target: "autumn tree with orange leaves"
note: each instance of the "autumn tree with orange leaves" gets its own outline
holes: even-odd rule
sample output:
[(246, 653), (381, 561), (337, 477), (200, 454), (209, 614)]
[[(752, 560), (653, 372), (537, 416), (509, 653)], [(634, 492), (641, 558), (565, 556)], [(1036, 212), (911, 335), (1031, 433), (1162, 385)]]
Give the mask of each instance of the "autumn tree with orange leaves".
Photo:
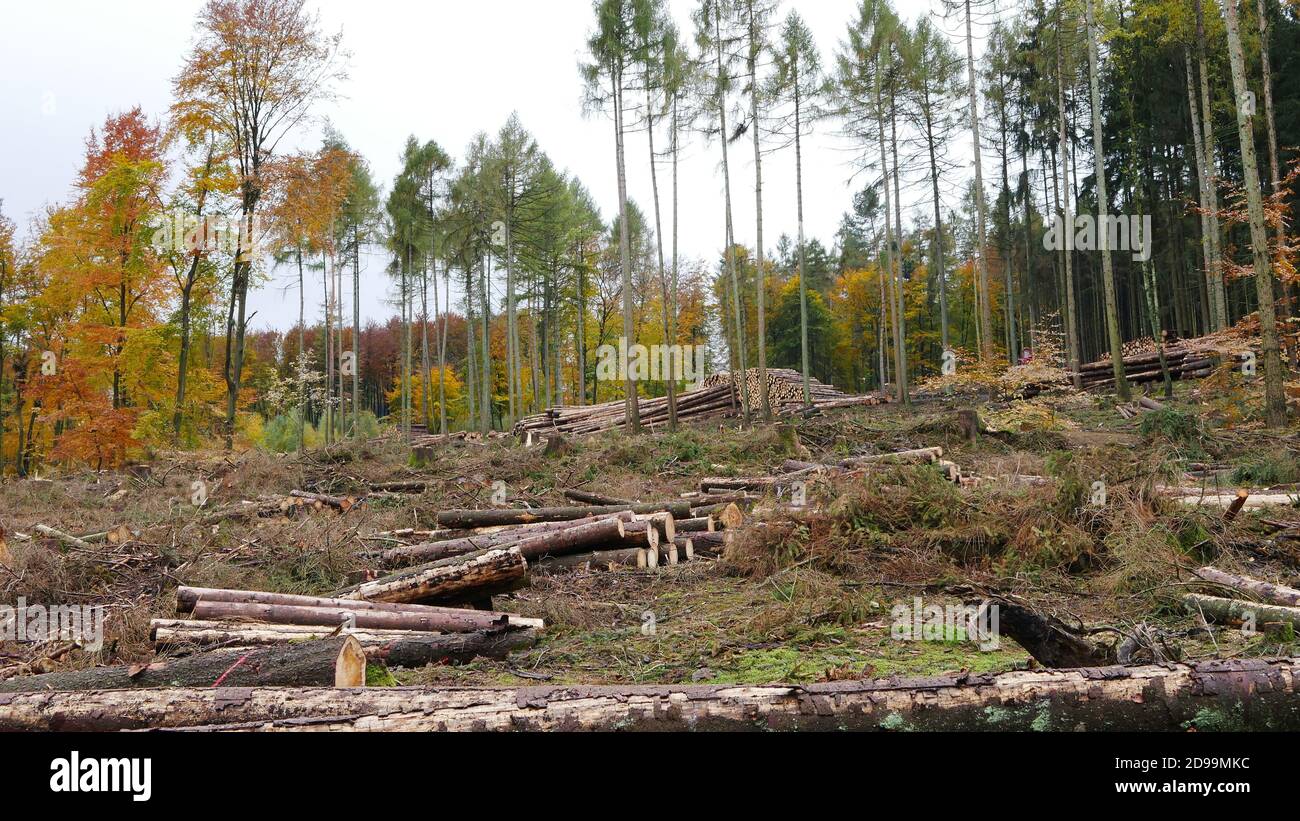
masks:
[[(181, 125), (202, 125), (224, 136), (232, 145), (232, 157), (239, 177), (240, 222), (249, 226), (250, 236), (268, 182), (264, 174), (284, 137), (303, 123), (315, 103), (332, 97), (334, 83), (346, 78), (345, 56), (341, 51), (341, 34), (327, 35), (320, 30), (318, 16), (305, 11), (305, 0), (210, 0), (199, 15), (196, 41), (173, 85), (176, 98), (172, 111)], [(226, 325), (224, 376), (227, 388), (225, 444), (232, 449), (244, 367), (247, 299), (256, 248), (241, 245), (233, 260)]]

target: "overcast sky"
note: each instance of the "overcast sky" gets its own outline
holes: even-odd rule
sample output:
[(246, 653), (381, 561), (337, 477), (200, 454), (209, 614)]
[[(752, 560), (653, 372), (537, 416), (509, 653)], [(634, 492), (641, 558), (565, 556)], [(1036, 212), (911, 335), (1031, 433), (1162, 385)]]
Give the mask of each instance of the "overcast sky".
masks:
[[(458, 158), (477, 131), (496, 132), (514, 110), (556, 165), (578, 176), (595, 196), (607, 220), (618, 210), (612, 124), (602, 117), (583, 118), (578, 67), (593, 20), (591, 0), (365, 0), (316, 0), (325, 30), (342, 30), (350, 54), (350, 79), (339, 89), (343, 98), (319, 110), (370, 163), (378, 181), (387, 187), (399, 168), (399, 154), (408, 135), (435, 140)], [(38, 3), (6, 2), (0, 33), (0, 75), (6, 84), (0, 109), (0, 191), (5, 213), (23, 225), (46, 205), (68, 199), (88, 133), (108, 116), (140, 104), (149, 115), (162, 118), (171, 104), (170, 85), (189, 46), (201, 0), (48, 0)], [(851, 181), (855, 151), (826, 125), (805, 144), (805, 210), (808, 235), (829, 244), (862, 179)], [(681, 249), (684, 257), (713, 260), (721, 252), (723, 232), (722, 183), (717, 145), (690, 144), (682, 169)], [(765, 244), (772, 249), (781, 233), (796, 233), (793, 150), (765, 156)], [(805, 0), (784, 3), (781, 13), (797, 4), (829, 65), (855, 9), (856, 0)], [(288, 328), (297, 318), (296, 284), (285, 270), (251, 296), (254, 328)], [(755, 234), (752, 148), (743, 140), (733, 152), (733, 194), (738, 241), (751, 245)], [(364, 318), (383, 319), (393, 314), (382, 249), (374, 248), (364, 277), (362, 309)], [(644, 133), (629, 136), (629, 194), (649, 212), (651, 197)], [(908, 21), (939, 7), (937, 0), (901, 0), (898, 4)], [(918, 189), (914, 197), (904, 192), (904, 215), (930, 209), (928, 192)], [(688, 33), (694, 0), (669, 0), (680, 27)], [(320, 123), (310, 123), (292, 141), (305, 149), (319, 145)], [(306, 293), (309, 305), (320, 302), (320, 284)]]

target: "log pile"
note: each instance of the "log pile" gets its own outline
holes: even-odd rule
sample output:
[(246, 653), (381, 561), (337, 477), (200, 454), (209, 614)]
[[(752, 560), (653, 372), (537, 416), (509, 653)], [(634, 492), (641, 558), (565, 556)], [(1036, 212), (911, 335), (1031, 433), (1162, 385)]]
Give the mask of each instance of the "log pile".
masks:
[[(514, 427), (514, 434), (525, 436), (530, 432), (536, 435), (568, 434), (581, 435), (623, 428), (626, 423), (626, 405), (623, 399), (591, 406), (560, 406), (521, 420)], [(677, 398), (677, 412), (679, 421), (696, 421), (710, 418), (730, 416), (738, 406), (727, 385), (680, 393)], [(640, 421), (643, 428), (652, 429), (665, 426), (668, 421), (668, 403), (666, 397), (639, 400)]]
[(489, 611), (239, 590), (181, 587), (177, 591), (177, 619), (154, 619), (149, 627), (156, 651), (180, 655), (207, 653), (215, 649), (272, 647), (280, 645), (321, 642), (351, 636), (366, 660), (394, 666), (417, 667), (438, 663), (469, 661), (477, 656), (500, 658), (512, 651), (531, 645), (544, 627), (543, 620)]
[[(800, 372), (790, 369), (768, 368), (766, 372), (769, 403), (774, 416), (792, 416), (804, 412), (803, 376)], [(810, 376), (809, 391), (813, 407), (818, 410), (823, 410), (856, 406), (884, 404), (887, 400), (878, 395), (851, 396)], [(758, 369), (749, 369), (744, 376), (750, 414), (760, 414), (762, 410), (761, 384)], [(702, 382), (705, 388), (731, 386), (734, 381), (732, 372), (723, 372), (710, 375)], [(737, 389), (737, 397), (742, 393)]]
[[(1216, 354), (1189, 346), (1181, 346), (1165, 350), (1165, 359), (1172, 380), (1207, 378), (1221, 360)], [(1151, 352), (1125, 355), (1124, 364), (1127, 379), (1130, 384), (1141, 384), (1161, 381), (1163, 378), (1158, 354)], [(1079, 374), (1081, 387), (1085, 390), (1114, 389), (1115, 383), (1111, 360), (1107, 358), (1081, 366)]]

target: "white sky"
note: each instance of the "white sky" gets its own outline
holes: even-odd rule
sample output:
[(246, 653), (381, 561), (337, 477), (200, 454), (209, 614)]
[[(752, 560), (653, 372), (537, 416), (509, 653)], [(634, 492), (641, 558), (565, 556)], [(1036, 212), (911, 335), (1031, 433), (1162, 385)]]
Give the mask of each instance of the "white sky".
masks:
[[(319, 111), (368, 159), (378, 182), (387, 187), (399, 168), (399, 156), (408, 135), (435, 140), (458, 157), (478, 130), (494, 134), (514, 110), (557, 166), (576, 174), (593, 193), (607, 220), (617, 209), (612, 123), (600, 117), (583, 118), (578, 68), (593, 21), (591, 0), (365, 0), (316, 0), (326, 31), (343, 30), (345, 47), (351, 52), (350, 79), (340, 88), (343, 99)], [(170, 85), (188, 49), (200, 0), (48, 0), (38, 3), (6, 2), (0, 33), (0, 74), (6, 87), (0, 98), (0, 193), (6, 213), (23, 227), (45, 204), (68, 199), (89, 130), (110, 115), (140, 104), (150, 116), (162, 118), (171, 104)], [(690, 144), (681, 171), (681, 251), (685, 258), (716, 259), (723, 240), (722, 182), (717, 145)], [(852, 149), (826, 125), (805, 144), (805, 210), (808, 235), (830, 245), (842, 215), (851, 204)], [(796, 233), (793, 149), (764, 157), (765, 244), (771, 251), (781, 233)], [(802, 0), (796, 4), (812, 30), (828, 66), (858, 3), (853, 0)], [(250, 298), (254, 328), (288, 328), (297, 319), (297, 290), (286, 270)], [(752, 148), (744, 139), (733, 150), (733, 194), (738, 241), (751, 245), (755, 234)], [(386, 319), (392, 312), (382, 250), (375, 248), (363, 277), (362, 318)], [(629, 136), (629, 193), (650, 214), (651, 198), (645, 134)], [(938, 0), (899, 0), (902, 13), (910, 21), (938, 6)], [(914, 195), (904, 192), (904, 214), (929, 210), (928, 192), (919, 187)], [(681, 30), (688, 33), (694, 0), (669, 0)], [(320, 127), (307, 125), (294, 142), (307, 149), (319, 145)], [(321, 302), (319, 282), (307, 292), (308, 306)], [(666, 197), (668, 176), (664, 167), (660, 180)]]

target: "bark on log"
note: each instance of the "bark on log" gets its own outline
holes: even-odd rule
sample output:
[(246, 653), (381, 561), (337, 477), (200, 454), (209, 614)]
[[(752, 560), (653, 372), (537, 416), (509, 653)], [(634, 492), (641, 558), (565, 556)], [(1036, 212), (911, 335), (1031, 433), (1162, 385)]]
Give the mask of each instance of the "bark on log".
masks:
[(448, 541), (398, 547), (385, 551), (382, 558), (385, 565), (392, 566), (432, 561), (479, 551), (515, 546), (530, 560), (545, 555), (560, 555), (581, 551), (581, 549), (620, 539), (623, 534), (623, 521), (615, 515), (600, 518), (571, 520), (555, 523), (546, 523), (547, 527), (534, 530), (511, 529), (487, 535), (469, 537)]
[(346, 512), (356, 505), (357, 501), (351, 497), (341, 497), (296, 490), (290, 491), (290, 497), (319, 503), (333, 508), (342, 512)]
[(355, 626), (360, 628), (404, 630), (444, 633), (463, 633), (510, 625), (510, 616), (486, 611), (464, 610), (422, 615), (356, 608), (351, 610), (345, 605), (338, 607), (305, 607), (289, 605), (202, 601), (194, 607), (193, 614), (196, 619), (217, 621), (239, 619), (270, 624), (286, 624), (335, 627), (348, 621), (349, 614), (355, 617)]
[[(57, 672), (11, 679), (0, 683), (0, 693), (25, 693), (47, 691), (123, 690), (137, 688), (214, 687), (219, 680), (224, 687), (363, 686), (365, 678), (365, 656), (356, 638), (347, 636), (290, 645), (253, 649), (222, 649), (159, 662), (146, 666), (121, 666)], [(360, 658), (360, 675), (356, 671)]]
[(1229, 573), (1210, 566), (1206, 566), (1196, 571), (1197, 576), (1207, 581), (1212, 582), (1252, 595), (1265, 601), (1284, 606), (1300, 607), (1300, 590), (1245, 576)]
[(363, 645), (366, 657), (370, 662), (383, 662), (386, 666), (415, 669), (434, 664), (465, 664), (477, 658), (504, 659), (511, 653), (531, 647), (537, 641), (537, 632), (530, 630), (492, 630), (472, 633), (433, 636), (421, 635), (397, 637), (385, 642), (372, 645)]
[[(155, 619), (150, 622), (150, 636), (158, 653), (169, 652), (175, 654), (222, 647), (255, 647), (340, 637), (344, 635), (337, 626), (252, 623), (239, 621), (207, 621), (180, 619)], [(359, 640), (363, 647), (385, 643), (399, 638), (425, 636), (440, 636), (445, 634), (406, 630), (354, 629), (345, 633)]]
[(549, 557), (539, 560), (534, 568), (534, 572), (545, 574), (559, 574), (572, 571), (585, 571), (589, 570), (608, 571), (620, 567), (647, 568), (647, 549), (642, 547), (633, 547), (616, 550), (598, 551), (590, 553), (556, 557)]
[[(350, 599), (316, 597), (256, 591), (225, 590), (205, 588), (181, 587), (177, 591), (177, 611), (182, 614), (193, 613), (199, 601), (275, 605), (284, 605), (300, 608), (327, 608), (334, 611), (342, 609), (359, 613), (363, 611), (375, 611), (412, 618), (446, 619), (451, 623), (469, 623), (471, 630), (481, 630), (493, 628), (504, 621), (512, 627), (543, 628), (543, 620), (496, 612), (413, 604), (398, 604)], [(334, 619), (329, 622), (311, 622), (310, 624), (338, 624)], [(395, 627), (401, 629), (423, 630), (423, 627)], [(412, 620), (411, 624), (422, 623)]]
[(1115, 662), (1114, 650), (1086, 640), (1052, 616), (1035, 612), (1029, 608), (1005, 599), (997, 599), (992, 602), (998, 607), (999, 628), (1044, 666), (1056, 668), (1079, 668), (1111, 664)]
[(568, 499), (585, 504), (598, 505), (632, 505), (637, 503), (632, 501), (603, 495), (575, 489), (567, 489), (562, 493)]
[(1198, 663), (973, 674), (917, 679), (890, 679), (797, 685), (546, 686), (494, 689), (379, 688), (351, 690), (244, 688), (213, 688), (61, 694), (15, 694), (0, 696), (0, 730), (85, 731), (161, 728), (220, 730), (590, 731), (625, 730), (914, 730), (1185, 731), (1193, 729), (1300, 731), (1300, 659), (1211, 661)]
[(599, 515), (628, 511), (638, 514), (668, 512), (679, 518), (690, 518), (690, 503), (679, 501), (667, 501), (627, 505), (620, 505), (519, 509), (455, 510), (442, 511), (436, 515), (439, 526), (450, 528), (472, 528), (573, 520)]
[(505, 548), (441, 560), (338, 591), (333, 597), (337, 598), (396, 603), (460, 603), (476, 601), (519, 588), (527, 583), (527, 561), (517, 548)]
[(1195, 594), (1188, 594), (1183, 597), (1184, 607), (1191, 613), (1202, 613), (1211, 621), (1227, 624), (1239, 624), (1252, 621), (1262, 631), (1264, 624), (1270, 622), (1289, 623), (1300, 631), (1300, 608), (1266, 604)]

